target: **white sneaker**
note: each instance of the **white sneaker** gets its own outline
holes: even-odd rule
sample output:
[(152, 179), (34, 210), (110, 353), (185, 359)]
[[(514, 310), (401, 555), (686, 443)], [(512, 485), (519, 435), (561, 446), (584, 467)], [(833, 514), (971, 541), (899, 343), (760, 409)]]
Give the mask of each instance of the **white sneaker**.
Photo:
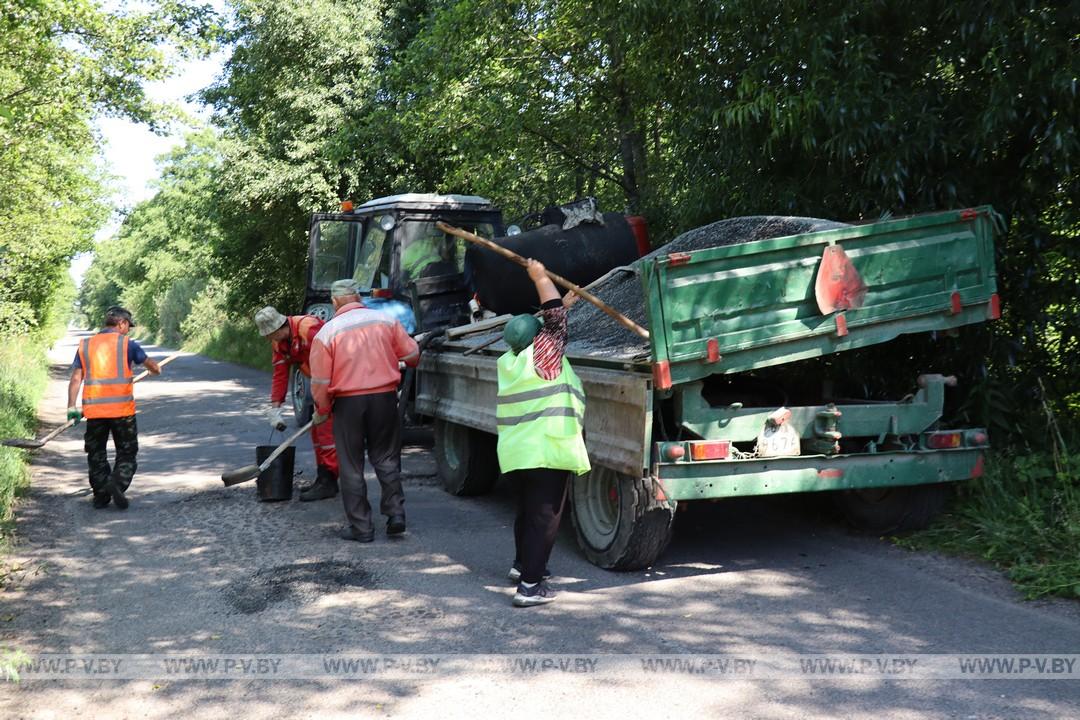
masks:
[(515, 607), (527, 607), (545, 604), (553, 602), (556, 598), (556, 593), (549, 586), (546, 581), (542, 581), (528, 588), (524, 583), (519, 584), (517, 591), (513, 598), (512, 603)]

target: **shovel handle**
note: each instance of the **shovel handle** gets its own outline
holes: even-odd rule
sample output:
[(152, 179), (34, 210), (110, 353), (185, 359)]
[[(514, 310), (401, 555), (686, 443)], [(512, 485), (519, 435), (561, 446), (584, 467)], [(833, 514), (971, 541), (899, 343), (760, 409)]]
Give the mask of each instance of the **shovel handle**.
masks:
[[(158, 364), (159, 369), (167, 364), (181, 355), (181, 352), (177, 352), (167, 357)], [(150, 374), (150, 370), (144, 370), (136, 376), (131, 382), (136, 383), (144, 379)]]
[[(555, 283), (571, 291), (589, 302), (614, 319), (626, 328), (645, 339), (650, 338), (649, 331), (642, 327), (589, 292), (559, 275), (545, 269), (546, 274)], [(440, 230), (486, 248), (525, 268), (528, 263), (527, 259), (518, 254), (491, 241), (467, 231), (449, 225), (439, 220), (435, 226)]]
[(274, 460), (288, 448), (297, 439), (312, 428), (313, 424), (313, 420), (311, 420), (284, 440), (259, 466), (260, 473), (266, 470)]

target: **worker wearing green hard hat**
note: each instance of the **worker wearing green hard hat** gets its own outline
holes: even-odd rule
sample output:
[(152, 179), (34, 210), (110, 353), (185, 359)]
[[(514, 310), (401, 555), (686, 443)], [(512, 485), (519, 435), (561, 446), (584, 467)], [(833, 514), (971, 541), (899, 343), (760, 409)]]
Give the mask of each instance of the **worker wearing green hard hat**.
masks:
[(522, 314), (516, 316), (509, 321), (504, 329), (503, 336), (504, 340), (514, 353), (519, 353), (530, 345), (543, 324), (533, 315)]
[(567, 339), (567, 308), (577, 296), (562, 300), (540, 261), (528, 260), (527, 271), (535, 286), (541, 303), (543, 322), (531, 315), (519, 315), (508, 321), (502, 336), (511, 349), (500, 357), (497, 364), (498, 387), (496, 412), (498, 433), (497, 452), (501, 471), (511, 480), (518, 494), (518, 509), (514, 527), (515, 557), (508, 577), (519, 584), (512, 603), (521, 608), (549, 603), (556, 597), (547, 583), (547, 563), (555, 541), (566, 497), (570, 473), (583, 474), (591, 468), (583, 437), (585, 402), (583, 386), (563, 354)]

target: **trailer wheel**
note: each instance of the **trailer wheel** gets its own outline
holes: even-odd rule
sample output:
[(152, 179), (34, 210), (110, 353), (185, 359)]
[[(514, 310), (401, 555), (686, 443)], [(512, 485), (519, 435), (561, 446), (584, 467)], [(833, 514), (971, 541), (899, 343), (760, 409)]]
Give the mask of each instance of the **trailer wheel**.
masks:
[(591, 563), (603, 568), (615, 570), (633, 570), (647, 567), (654, 563), (667, 546), (671, 538), (674, 514), (674, 502), (657, 501), (654, 481), (650, 478), (634, 478), (602, 466), (596, 466), (590, 473), (572, 478), (573, 519), (578, 543)]
[(847, 490), (836, 494), (837, 503), (849, 523), (857, 530), (878, 535), (917, 530), (927, 527), (931, 521), (945, 506), (952, 490), (952, 483), (933, 484)]
[(438, 473), (446, 491), (454, 495), (467, 496), (484, 494), (493, 487), (499, 475), (495, 436), (465, 426), (440, 419), (434, 419), (434, 447)]

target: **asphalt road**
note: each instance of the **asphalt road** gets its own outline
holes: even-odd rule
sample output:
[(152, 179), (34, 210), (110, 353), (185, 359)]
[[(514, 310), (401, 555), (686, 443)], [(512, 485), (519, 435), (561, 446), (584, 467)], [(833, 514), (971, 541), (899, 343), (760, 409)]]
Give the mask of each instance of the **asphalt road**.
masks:
[[(263, 416), (268, 375), (190, 355), (137, 387), (141, 451), (129, 511), (91, 509), (80, 431), (69, 431), (35, 455), (32, 490), (19, 506), (18, 543), (4, 563), (0, 610), (0, 650), (99, 658), (97, 679), (82, 671), (48, 680), (24, 670), (21, 682), (0, 684), (0, 716), (7, 718), (350, 717), (476, 718), (496, 715), (603, 718), (699, 717), (720, 718), (1080, 718), (1080, 662), (1070, 679), (939, 679), (872, 672), (852, 675), (692, 672), (678, 664), (673, 672), (649, 671), (643, 660), (654, 656), (703, 663), (702, 656), (743, 659), (743, 670), (811, 656), (875, 656), (903, 670), (905, 657), (925, 664), (951, 654), (1074, 657), (1080, 650), (1080, 609), (1069, 602), (1023, 602), (996, 572), (974, 563), (900, 550), (881, 540), (852, 535), (808, 498), (755, 499), (694, 506), (680, 513), (674, 542), (657, 566), (641, 572), (612, 573), (590, 566), (576, 549), (568, 518), (551, 562), (560, 600), (542, 608), (514, 609), (505, 573), (512, 558), (513, 497), (503, 482), (486, 498), (450, 497), (439, 488), (429, 447), (406, 447), (404, 461), (409, 533), (363, 546), (336, 538), (342, 520), (341, 501), (258, 503), (253, 483), (223, 489), (220, 472), (252, 462), (255, 446), (269, 439)], [(215, 658), (258, 663), (315, 663), (320, 656), (384, 658), (383, 670), (340, 678), (329, 672), (275, 680), (270, 675), (195, 677), (182, 674), (121, 680), (108, 676), (107, 656), (130, 660), (135, 654), (151, 658)], [(55, 373), (41, 418), (55, 427), (61, 420), (74, 335), (54, 348)], [(309, 442), (300, 443), (295, 468), (310, 479), (315, 467)], [(496, 663), (530, 658), (549, 659), (545, 667)], [(159, 360), (167, 351), (148, 347)]]

